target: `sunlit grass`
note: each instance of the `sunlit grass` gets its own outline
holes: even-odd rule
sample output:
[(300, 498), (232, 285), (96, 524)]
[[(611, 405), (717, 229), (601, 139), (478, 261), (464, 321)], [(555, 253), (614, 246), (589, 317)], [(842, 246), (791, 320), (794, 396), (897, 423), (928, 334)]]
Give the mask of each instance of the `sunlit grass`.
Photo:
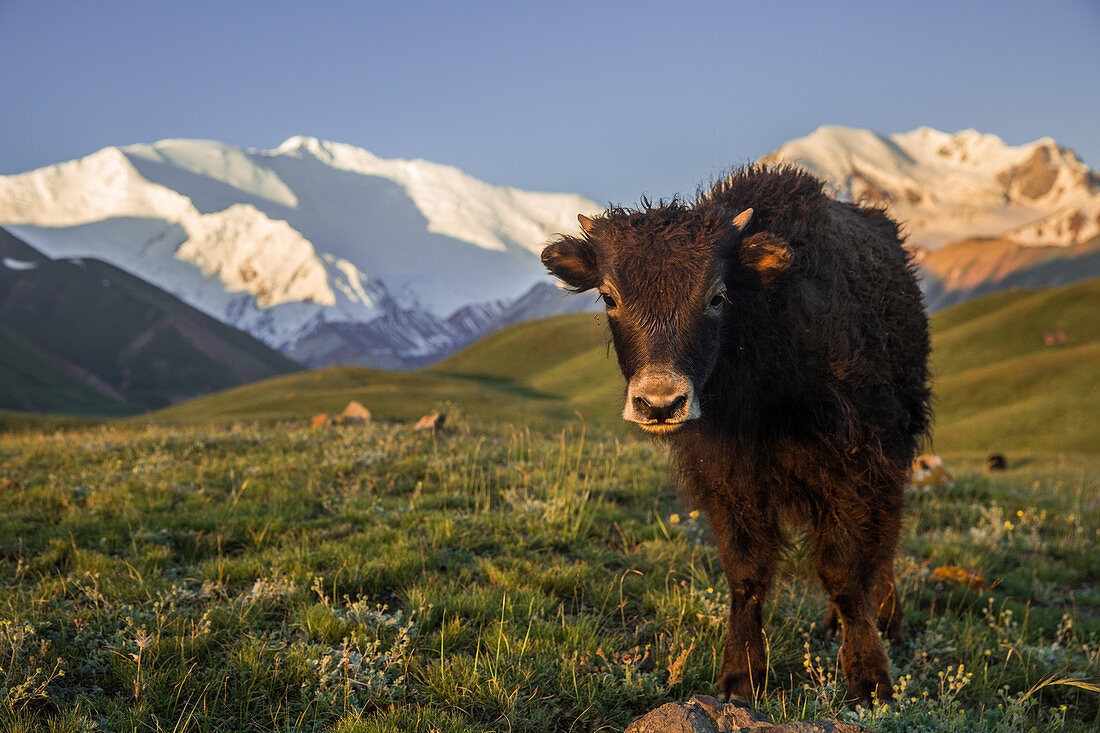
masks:
[[(692, 516), (669, 487), (661, 449), (577, 423), (563, 431), (541, 432), (459, 421), (456, 431), (433, 438), (394, 424), (312, 431), (294, 423), (226, 428), (136, 425), (25, 433), (0, 437), (0, 705), (0, 729), (115, 730), (554, 731), (617, 730), (658, 704), (713, 690), (729, 595), (703, 517)], [(1090, 456), (1015, 455), (1007, 473), (986, 474), (978, 454), (946, 456), (958, 479), (953, 489), (912, 499), (897, 569), (908, 641), (890, 652), (900, 695), (896, 708), (846, 709), (835, 643), (825, 643), (819, 629), (825, 600), (793, 551), (766, 611), (770, 678), (758, 706), (778, 721), (841, 716), (880, 730), (1091, 730), (1096, 725), (1100, 671), (1100, 606), (1094, 550), (1100, 537), (1100, 460)], [(947, 565), (973, 569), (988, 582), (983, 591), (932, 578), (934, 568)]]

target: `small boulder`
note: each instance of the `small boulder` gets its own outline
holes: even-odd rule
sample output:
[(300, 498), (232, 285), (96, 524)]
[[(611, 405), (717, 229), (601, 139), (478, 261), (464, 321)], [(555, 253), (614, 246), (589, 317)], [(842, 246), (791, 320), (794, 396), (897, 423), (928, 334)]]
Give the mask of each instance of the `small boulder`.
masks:
[(768, 717), (739, 702), (720, 703), (714, 696), (697, 695), (686, 703), (668, 703), (647, 714), (626, 728), (625, 733), (862, 733), (867, 729), (855, 724), (842, 722), (834, 719), (780, 724), (773, 724)]
[(429, 431), (433, 433), (443, 429), (447, 414), (438, 412), (423, 416), (414, 427), (414, 431)]
[(331, 417), (326, 414), (322, 413), (312, 417), (310, 421), (311, 428), (316, 429), (320, 429), (332, 425), (333, 421)]
[(986, 579), (975, 569), (948, 565), (936, 567), (928, 578), (934, 582), (944, 582), (967, 587), (981, 592), (985, 590), (987, 586)]
[(941, 458), (935, 455), (921, 455), (914, 462), (912, 466), (909, 484), (906, 488), (907, 494), (911, 495), (920, 494), (927, 494), (949, 490), (954, 487), (953, 475), (947, 470)]
[(352, 400), (347, 405), (339, 416), (339, 422), (346, 424), (362, 424), (370, 421), (372, 416), (370, 411), (366, 408), (358, 401)]

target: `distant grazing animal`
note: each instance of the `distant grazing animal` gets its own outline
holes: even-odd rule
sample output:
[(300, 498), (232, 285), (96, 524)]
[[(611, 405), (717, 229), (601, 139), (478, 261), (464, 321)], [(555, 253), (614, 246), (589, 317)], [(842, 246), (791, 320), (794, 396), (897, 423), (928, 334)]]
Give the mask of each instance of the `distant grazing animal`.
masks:
[(736, 171), (689, 202), (643, 202), (638, 210), (614, 207), (596, 218), (579, 217), (583, 236), (559, 236), (542, 250), (543, 265), (575, 292), (597, 289), (604, 302), (618, 361), (627, 384), (623, 418), (668, 441), (682, 491), (710, 520), (730, 590), (731, 605), (718, 686), (719, 699), (750, 698), (764, 686), (766, 664), (761, 610), (790, 524), (806, 526), (817, 574), (830, 599), (830, 618), (838, 618), (844, 634), (840, 657), (851, 700), (892, 700), (893, 690), (886, 656), (874, 622), (895, 642), (900, 641), (902, 612), (892, 570), (910, 464), (930, 423), (929, 334), (922, 298), (896, 224), (880, 210), (827, 198), (818, 179), (796, 169), (753, 166)]
[(1065, 345), (1066, 337), (1064, 332), (1060, 330), (1056, 330), (1054, 331), (1046, 332), (1044, 335), (1044, 342), (1046, 346), (1051, 347)]
[(999, 453), (993, 453), (986, 458), (986, 468), (991, 471), (1002, 471), (1007, 470), (1007, 460), (1003, 454)]

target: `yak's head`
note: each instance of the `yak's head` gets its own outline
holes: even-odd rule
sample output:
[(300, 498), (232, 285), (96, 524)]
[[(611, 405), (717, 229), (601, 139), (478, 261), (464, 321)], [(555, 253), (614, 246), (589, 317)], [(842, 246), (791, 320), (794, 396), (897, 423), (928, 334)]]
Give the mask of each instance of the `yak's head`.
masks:
[(670, 433), (702, 415), (700, 392), (717, 368), (723, 336), (748, 309), (737, 307), (760, 293), (790, 264), (790, 252), (785, 241), (767, 232), (750, 234), (753, 209), (731, 213), (697, 209), (675, 202), (638, 210), (613, 209), (594, 219), (578, 216), (584, 236), (562, 236), (544, 248), (541, 258), (546, 268), (574, 292), (597, 290), (606, 310), (619, 364), (628, 386), (622, 416), (651, 433)]

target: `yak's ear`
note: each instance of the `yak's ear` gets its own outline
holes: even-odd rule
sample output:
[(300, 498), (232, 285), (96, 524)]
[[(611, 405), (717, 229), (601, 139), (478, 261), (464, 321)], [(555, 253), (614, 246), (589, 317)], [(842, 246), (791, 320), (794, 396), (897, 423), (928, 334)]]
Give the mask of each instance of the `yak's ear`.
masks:
[(775, 278), (790, 267), (792, 259), (792, 253), (788, 244), (783, 238), (768, 232), (760, 232), (741, 241), (740, 256), (742, 263), (756, 271), (765, 286), (769, 285)]
[(588, 235), (593, 235), (595, 227), (595, 222), (590, 218), (582, 214), (578, 214), (577, 219), (584, 232)]
[(739, 214), (732, 220), (732, 224), (737, 231), (741, 232), (745, 229), (752, 217), (754, 212), (753, 208), (747, 208)]
[(541, 256), (542, 262), (549, 272), (558, 278), (572, 291), (581, 292), (595, 288), (599, 282), (599, 276), (596, 249), (590, 241), (570, 236), (564, 236), (548, 245), (543, 250)]

